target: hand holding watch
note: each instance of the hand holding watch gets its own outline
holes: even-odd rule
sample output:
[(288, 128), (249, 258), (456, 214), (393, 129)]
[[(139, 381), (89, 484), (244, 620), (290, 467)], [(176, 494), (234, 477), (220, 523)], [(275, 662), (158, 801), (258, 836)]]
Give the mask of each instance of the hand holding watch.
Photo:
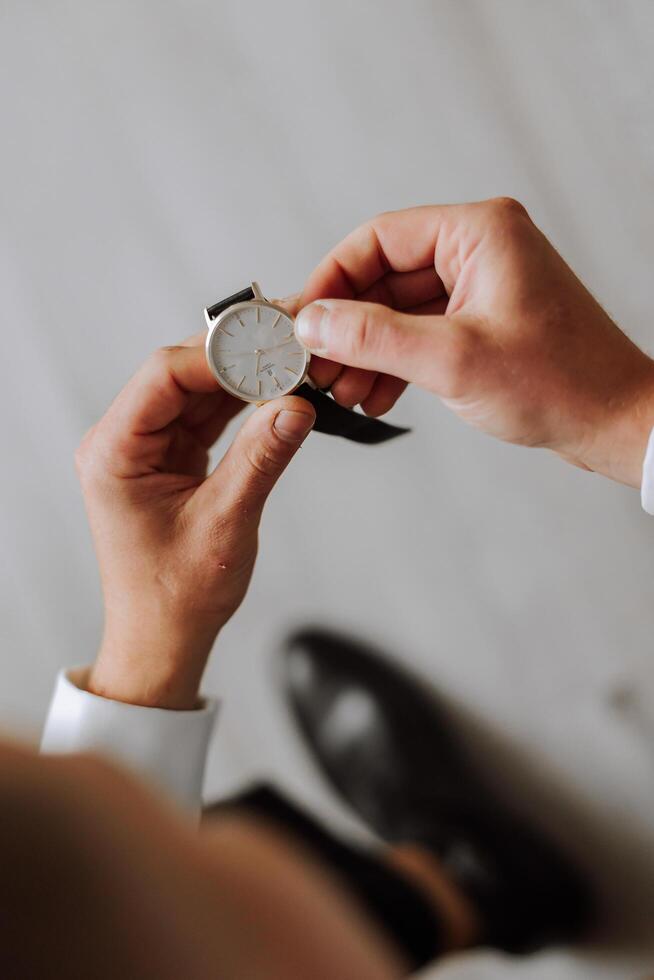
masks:
[(383, 442), (409, 431), (341, 406), (328, 393), (316, 389), (308, 378), (310, 354), (295, 337), (293, 319), (287, 311), (265, 299), (257, 283), (253, 282), (250, 286), (206, 308), (205, 315), (208, 328), (206, 351), (208, 365), (220, 385), (233, 396), (248, 402), (261, 404), (284, 395), (295, 394), (308, 400), (316, 410), (315, 431), (336, 435), (361, 443), (373, 444)]

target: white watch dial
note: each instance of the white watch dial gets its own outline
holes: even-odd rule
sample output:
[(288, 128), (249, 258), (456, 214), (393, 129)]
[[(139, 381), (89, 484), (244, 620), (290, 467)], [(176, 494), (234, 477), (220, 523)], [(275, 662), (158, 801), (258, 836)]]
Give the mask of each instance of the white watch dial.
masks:
[(231, 394), (249, 401), (264, 402), (291, 392), (304, 380), (309, 357), (308, 353), (295, 337), (293, 319), (281, 310), (264, 302), (239, 303), (225, 311), (211, 325), (206, 344), (207, 358), (210, 368), (221, 385)]

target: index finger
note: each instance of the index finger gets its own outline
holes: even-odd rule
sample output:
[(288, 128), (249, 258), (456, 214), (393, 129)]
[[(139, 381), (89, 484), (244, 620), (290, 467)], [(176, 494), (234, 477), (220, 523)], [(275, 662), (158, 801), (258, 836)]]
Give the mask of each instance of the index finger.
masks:
[(134, 435), (143, 435), (159, 431), (178, 418), (194, 394), (216, 392), (220, 386), (209, 369), (203, 346), (185, 346), (181, 345), (161, 348), (151, 355), (116, 398), (107, 415), (125, 432)]
[(358, 227), (337, 245), (321, 262), (310, 276), (301, 295), (300, 308), (319, 298), (355, 298), (368, 289), (390, 272), (407, 273), (434, 267), (435, 252), (440, 230), (446, 218), (458, 206), (446, 205), (442, 206), (423, 206), (382, 214)]

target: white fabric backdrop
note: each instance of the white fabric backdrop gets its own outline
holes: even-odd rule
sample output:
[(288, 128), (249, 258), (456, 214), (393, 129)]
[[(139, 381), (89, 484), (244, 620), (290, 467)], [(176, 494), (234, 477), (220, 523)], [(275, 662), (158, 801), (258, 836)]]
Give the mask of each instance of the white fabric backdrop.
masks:
[[(73, 447), (148, 351), (202, 328), (203, 305), (256, 277), (270, 295), (295, 291), (324, 251), (360, 221), (383, 209), (509, 194), (519, 197), (604, 304), (635, 339), (652, 349), (654, 6), (645, 0), (382, 2), (116, 0), (113, 4), (5, 0), (0, 9), (1, 155), (0, 210), (4, 441), (1, 510), (0, 724), (29, 736), (39, 730), (57, 667), (92, 658), (102, 624), (97, 576), (72, 462)], [(369, 451), (317, 437), (310, 440), (269, 505), (262, 533), (261, 556), (249, 598), (218, 644), (205, 686), (226, 699), (223, 720), (211, 759), (209, 790), (217, 792), (266, 771), (341, 825), (356, 826), (337, 808), (290, 738), (270, 670), (269, 655), (289, 624), (319, 619), (374, 637), (445, 692), (465, 716), (486, 759), (499, 759), (507, 787), (568, 839), (597, 878), (610, 926), (603, 944), (588, 952), (551, 953), (515, 964), (484, 954), (442, 967), (442, 976), (633, 980), (654, 963), (653, 611), (654, 523), (639, 511), (637, 495), (538, 453), (496, 444), (458, 423), (431, 399), (411, 391), (394, 412), (416, 432), (392, 446)]]

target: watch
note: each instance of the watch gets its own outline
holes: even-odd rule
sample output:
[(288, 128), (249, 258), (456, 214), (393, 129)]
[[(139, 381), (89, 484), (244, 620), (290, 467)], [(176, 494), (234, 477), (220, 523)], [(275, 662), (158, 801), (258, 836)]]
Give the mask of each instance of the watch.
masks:
[(308, 378), (310, 354), (295, 337), (293, 317), (281, 307), (265, 299), (257, 283), (253, 282), (250, 286), (207, 307), (204, 312), (207, 325), (206, 354), (208, 365), (219, 384), (231, 395), (244, 401), (261, 404), (284, 395), (295, 394), (308, 400), (316, 411), (315, 431), (342, 436), (352, 441), (370, 444), (380, 443), (410, 431), (339, 405), (327, 391), (317, 389)]

